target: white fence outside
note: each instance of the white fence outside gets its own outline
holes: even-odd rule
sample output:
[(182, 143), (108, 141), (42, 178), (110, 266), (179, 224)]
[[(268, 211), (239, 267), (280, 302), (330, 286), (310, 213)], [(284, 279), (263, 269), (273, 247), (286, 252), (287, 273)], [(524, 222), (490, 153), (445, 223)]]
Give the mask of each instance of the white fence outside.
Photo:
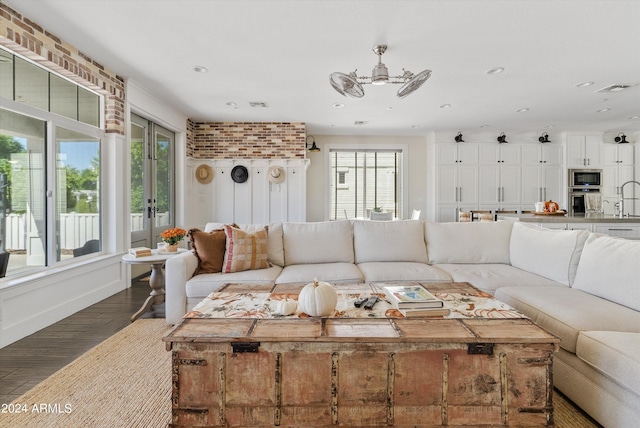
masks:
[[(99, 214), (64, 213), (60, 215), (60, 248), (64, 250), (77, 248), (82, 246), (86, 242), (92, 239), (100, 239), (100, 223)], [(26, 238), (25, 214), (9, 214), (5, 219), (5, 231), (4, 242), (5, 250), (25, 250), (26, 246), (25, 242)], [(131, 214), (131, 231), (140, 230), (144, 229), (144, 216), (140, 213)], [(156, 222), (159, 224), (166, 224), (169, 219), (169, 213), (162, 213), (157, 215)]]
[[(68, 213), (60, 215), (60, 249), (72, 249), (80, 247), (87, 241), (93, 239), (100, 239), (100, 223), (99, 214), (89, 214)], [(25, 214), (9, 214), (5, 219), (5, 231), (4, 242), (5, 250), (26, 250), (26, 235)]]

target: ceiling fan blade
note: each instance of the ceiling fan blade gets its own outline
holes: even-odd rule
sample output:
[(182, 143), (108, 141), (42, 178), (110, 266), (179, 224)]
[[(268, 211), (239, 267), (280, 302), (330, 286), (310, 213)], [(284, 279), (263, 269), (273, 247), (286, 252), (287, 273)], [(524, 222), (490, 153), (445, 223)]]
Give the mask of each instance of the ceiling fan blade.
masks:
[(362, 98), (364, 95), (364, 90), (361, 84), (357, 81), (355, 77), (339, 72), (335, 72), (330, 75), (330, 83), (333, 88), (339, 93), (344, 96), (348, 96), (354, 98)]
[(409, 95), (419, 88), (425, 82), (431, 77), (431, 70), (424, 70), (417, 74), (404, 83), (397, 92), (397, 96), (400, 98), (403, 98)]

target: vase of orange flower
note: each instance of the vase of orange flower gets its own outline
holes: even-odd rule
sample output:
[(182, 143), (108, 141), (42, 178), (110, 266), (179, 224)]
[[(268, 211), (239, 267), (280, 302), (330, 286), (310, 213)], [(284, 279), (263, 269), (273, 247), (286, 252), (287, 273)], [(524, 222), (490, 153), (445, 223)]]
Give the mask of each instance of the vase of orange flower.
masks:
[(166, 252), (177, 252), (179, 242), (184, 238), (186, 234), (186, 230), (179, 228), (173, 228), (171, 229), (167, 229), (160, 233), (161, 240), (166, 243)]

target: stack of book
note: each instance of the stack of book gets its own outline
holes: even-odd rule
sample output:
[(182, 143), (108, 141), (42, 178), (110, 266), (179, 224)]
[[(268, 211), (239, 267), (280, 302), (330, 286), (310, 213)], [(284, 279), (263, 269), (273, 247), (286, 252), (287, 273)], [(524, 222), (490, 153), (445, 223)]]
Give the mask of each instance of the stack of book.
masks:
[(129, 249), (129, 254), (137, 258), (140, 257), (150, 256), (152, 255), (152, 251), (150, 248), (146, 247), (135, 247), (137, 248), (133, 248)]
[(383, 288), (388, 299), (405, 317), (439, 317), (448, 315), (451, 311), (444, 307), (443, 301), (438, 299), (420, 284), (408, 284), (404, 285), (385, 285)]

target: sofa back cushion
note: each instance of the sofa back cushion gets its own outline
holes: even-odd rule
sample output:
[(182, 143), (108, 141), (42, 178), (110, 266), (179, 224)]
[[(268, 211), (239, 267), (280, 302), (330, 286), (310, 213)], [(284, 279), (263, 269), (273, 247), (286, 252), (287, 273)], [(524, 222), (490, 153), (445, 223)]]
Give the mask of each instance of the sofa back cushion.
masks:
[(499, 264), (510, 264), (510, 239), (513, 223), (506, 221), (496, 222), (467, 222), (447, 223), (425, 222), (425, 236), (429, 263), (468, 264), (484, 263)]
[(353, 224), (355, 257), (356, 263), (379, 262), (414, 262), (427, 263), (427, 256), (424, 238), (423, 223), (419, 221), (360, 221), (356, 220)]
[(633, 309), (640, 312), (640, 241), (630, 240), (597, 234), (592, 234), (586, 241), (578, 267), (573, 287)]
[(295, 223), (283, 223), (283, 230), (284, 254), (285, 265), (325, 263), (354, 263), (353, 235), (351, 222), (347, 220), (340, 221)]
[(512, 266), (534, 273), (568, 286), (572, 285), (575, 278), (577, 268), (584, 244), (589, 235), (589, 231), (581, 230), (553, 230), (519, 222), (514, 222), (510, 243), (510, 257)]
[[(283, 229), (283, 223), (271, 223), (269, 224), (243, 224), (237, 225), (238, 228), (249, 233), (255, 233), (267, 227), (268, 231), (268, 261), (275, 265), (283, 267), (284, 263)], [(205, 232), (209, 232), (213, 230), (221, 229), (225, 229), (225, 223), (210, 222), (205, 225)]]

